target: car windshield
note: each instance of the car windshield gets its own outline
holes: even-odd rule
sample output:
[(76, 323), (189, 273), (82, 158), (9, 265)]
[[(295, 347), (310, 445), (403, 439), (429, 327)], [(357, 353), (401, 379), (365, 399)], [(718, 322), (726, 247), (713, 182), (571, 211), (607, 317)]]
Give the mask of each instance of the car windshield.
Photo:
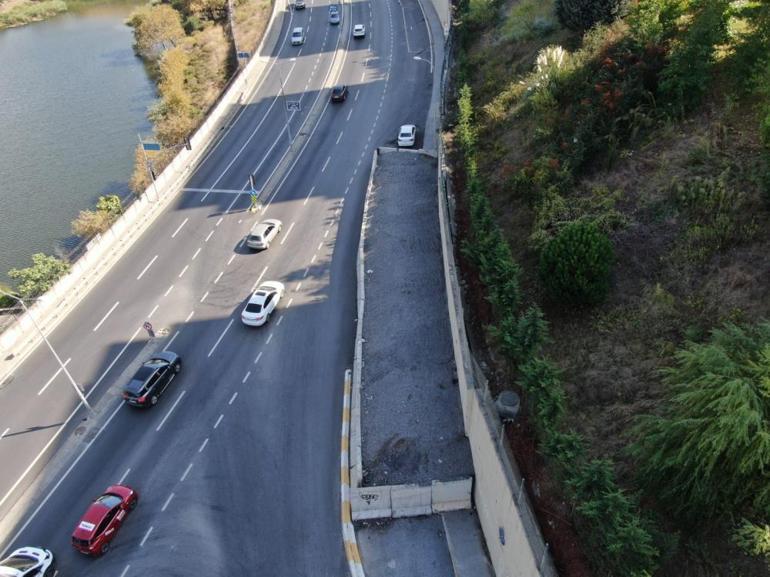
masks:
[(258, 303), (248, 303), (245, 310), (250, 313), (257, 313), (261, 312), (262, 308), (262, 305)]
[(97, 499), (97, 502), (101, 504), (110, 509), (116, 506), (122, 502), (122, 498), (120, 496), (108, 493), (108, 494), (103, 495)]
[(411, 132), (410, 131), (406, 131), (401, 133), (401, 137), (409, 137), (411, 136)]
[(146, 362), (143, 366), (139, 368), (134, 377), (134, 381), (135, 380), (145, 381), (155, 372), (154, 361), (151, 360)]
[(32, 557), (24, 555), (14, 555), (0, 562), (0, 575), (13, 575), (13, 572), (4, 573), (2, 569), (14, 569), (18, 571), (24, 571), (33, 567), (37, 564), (37, 560)]

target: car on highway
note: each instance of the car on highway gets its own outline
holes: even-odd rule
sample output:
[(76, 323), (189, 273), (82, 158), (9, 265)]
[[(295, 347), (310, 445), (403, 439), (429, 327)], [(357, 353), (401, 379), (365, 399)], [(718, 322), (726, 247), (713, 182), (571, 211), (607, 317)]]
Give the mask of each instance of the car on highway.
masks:
[(416, 125), (402, 125), (399, 130), (398, 139), (397, 138), (398, 147), (410, 147), (415, 145), (416, 137)]
[(292, 32), (291, 37), (291, 46), (298, 46), (304, 44), (305, 40), (305, 36), (304, 31), (302, 27), (295, 27)]
[(133, 377), (123, 388), (123, 398), (129, 404), (140, 407), (154, 406), (181, 369), (182, 362), (179, 355), (170, 351), (162, 351), (155, 354), (148, 360), (141, 365)]
[(242, 312), (241, 318), (243, 323), (248, 326), (262, 326), (267, 322), (277, 306), (284, 293), (284, 285), (276, 281), (268, 281), (262, 283), (256, 291), (252, 295)]
[(259, 223), (255, 224), (250, 231), (246, 238), (246, 246), (252, 249), (259, 250), (268, 249), (272, 240), (280, 233), (282, 226), (282, 221), (275, 219), (269, 219)]
[(55, 561), (53, 553), (50, 550), (37, 547), (26, 547), (16, 550), (6, 558), (0, 561), (0, 577), (52, 577), (55, 572)]
[(339, 24), (341, 20), (341, 16), (339, 8), (336, 4), (331, 4), (329, 7), (329, 22), (334, 25)]
[(137, 506), (139, 495), (135, 490), (125, 485), (112, 485), (88, 507), (72, 534), (72, 545), (78, 551), (84, 554), (94, 556), (100, 556), (108, 551), (112, 542), (127, 516)]
[(347, 85), (338, 85), (333, 87), (331, 94), (331, 102), (343, 102), (346, 100), (348, 93), (348, 89)]
[(302, 10), (306, 8), (305, 0), (295, 0), (293, 6), (295, 10)]
[(362, 24), (356, 24), (353, 28), (353, 37), (356, 38), (364, 38), (366, 33), (365, 26)]

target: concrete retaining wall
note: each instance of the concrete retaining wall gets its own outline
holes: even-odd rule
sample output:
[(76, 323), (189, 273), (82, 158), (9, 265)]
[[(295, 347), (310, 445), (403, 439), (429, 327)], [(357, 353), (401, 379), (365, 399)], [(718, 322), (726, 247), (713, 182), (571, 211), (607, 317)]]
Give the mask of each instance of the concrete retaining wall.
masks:
[[(190, 139), (192, 150), (182, 149), (173, 160), (135, 202), (134, 201), (108, 231), (92, 240), (88, 245), (85, 253), (74, 263), (70, 272), (60, 280), (0, 335), (0, 359), (9, 360), (0, 366), (0, 382), (17, 367), (41, 341), (31, 320), (32, 314), (45, 333), (50, 333), (97, 283), (149, 226), (177, 196), (185, 180), (220, 133), (220, 129), (227, 124), (256, 87), (269, 63), (269, 57), (254, 56), (234, 79), (204, 122)], [(286, 5), (285, 0), (275, 0), (270, 21), (256, 54), (260, 53), (278, 14)]]
[(434, 481), (430, 486), (422, 486), (414, 484), (351, 488), (350, 497), (353, 521), (380, 518), (394, 518), (427, 515), (457, 510), (470, 509), (473, 479), (467, 478), (453, 481), (443, 482)]

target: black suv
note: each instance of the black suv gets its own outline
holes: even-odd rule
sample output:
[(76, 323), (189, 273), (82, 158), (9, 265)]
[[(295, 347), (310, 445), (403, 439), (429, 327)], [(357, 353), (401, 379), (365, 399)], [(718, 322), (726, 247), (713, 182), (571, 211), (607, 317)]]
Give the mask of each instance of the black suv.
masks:
[(343, 102), (346, 100), (348, 93), (348, 87), (345, 85), (338, 85), (333, 88), (331, 94), (331, 102)]
[(123, 397), (129, 404), (141, 407), (154, 406), (181, 368), (181, 359), (178, 354), (168, 351), (164, 351), (155, 354), (151, 359), (142, 364), (132, 379), (123, 389)]

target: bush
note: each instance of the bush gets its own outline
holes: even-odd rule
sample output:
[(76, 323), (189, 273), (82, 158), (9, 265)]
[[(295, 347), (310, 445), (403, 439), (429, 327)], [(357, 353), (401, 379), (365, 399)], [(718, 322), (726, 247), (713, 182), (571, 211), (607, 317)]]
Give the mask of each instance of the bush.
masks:
[(532, 306), (523, 314), (517, 318), (511, 313), (507, 314), (498, 325), (491, 327), (491, 332), (498, 342), (501, 349), (508, 359), (516, 364), (524, 363), (540, 352), (541, 347), (548, 341), (548, 324), (538, 306)]
[(72, 233), (84, 239), (89, 239), (108, 230), (114, 219), (110, 213), (103, 211), (82, 210), (76, 219), (71, 223)]
[(755, 325), (743, 326), (728, 324), (712, 331), (708, 342), (702, 344), (689, 342), (675, 354), (675, 364), (663, 371), (664, 382), (671, 388), (662, 415), (641, 416), (633, 434), (637, 440), (630, 449), (638, 463), (639, 477), (646, 491), (675, 512), (694, 522), (731, 514), (739, 515), (750, 508), (763, 513), (770, 511), (770, 486), (767, 481), (767, 467), (770, 462), (770, 401), (768, 397), (768, 377), (770, 373), (770, 322), (765, 321)]
[(24, 269), (11, 269), (8, 273), (9, 277), (20, 281), (17, 290), (18, 295), (22, 298), (34, 298), (44, 293), (54, 285), (56, 281), (68, 272), (70, 268), (69, 264), (53, 256), (49, 256), (42, 253), (37, 253), (31, 256), (33, 262), (32, 266)]
[(120, 216), (123, 212), (122, 202), (119, 196), (115, 195), (103, 195), (105, 196), (100, 196), (97, 202), (96, 210), (108, 213), (109, 214), (114, 217)]
[(583, 31), (591, 28), (600, 23), (611, 23), (620, 16), (626, 5), (626, 0), (556, 0), (556, 13), (561, 23), (568, 28)]
[(557, 429), (565, 413), (566, 407), (566, 398), (561, 382), (561, 374), (557, 367), (546, 359), (539, 357), (531, 359), (520, 368), (520, 376), (518, 383), (527, 395), (528, 403), (538, 428), (541, 440), (545, 439)]
[(569, 224), (544, 246), (540, 260), (540, 277), (549, 296), (553, 301), (578, 305), (599, 303), (605, 298), (609, 289), (610, 271), (614, 257), (611, 243), (606, 235), (593, 222), (577, 221)]
[(748, 555), (759, 556), (761, 555), (770, 558), (770, 525), (766, 524), (761, 525), (755, 524), (745, 519), (743, 519), (733, 535), (733, 542), (743, 551)]

